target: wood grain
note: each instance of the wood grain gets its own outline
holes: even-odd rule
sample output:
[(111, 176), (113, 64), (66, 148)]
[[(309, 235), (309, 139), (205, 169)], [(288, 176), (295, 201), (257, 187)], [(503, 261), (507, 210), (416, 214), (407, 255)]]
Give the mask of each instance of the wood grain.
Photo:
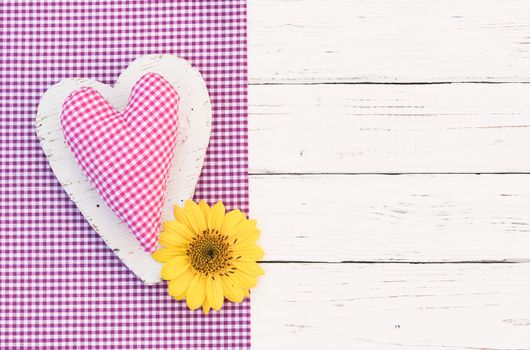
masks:
[(530, 8), (525, 0), (459, 0), (437, 1), (409, 0), (253, 0), (249, 2), (249, 135), (251, 214), (259, 220), (267, 261), (288, 261), (292, 263), (265, 263), (266, 274), (252, 294), (253, 349), (289, 348), (318, 349), (530, 349), (530, 262), (530, 175), (503, 175), (499, 173), (530, 173), (530, 84), (530, 67)]
[(458, 84), (436, 85), (339, 85), (271, 85), (250, 87), (249, 134), (250, 172), (256, 173), (423, 173), (530, 172), (530, 163), (527, 152), (530, 148), (530, 84)]
[(250, 178), (250, 191), (251, 215), (256, 218), (262, 231), (261, 242), (266, 252), (265, 261), (372, 261), (376, 262), (401, 261), (426, 262), (493, 261), (530, 261), (530, 175), (308, 175), (304, 176), (280, 175), (255, 175)]
[(249, 4), (249, 56), (250, 82), (255, 84), (285, 82), (386, 82), (504, 81), (509, 82), (530, 81), (530, 66), (528, 62), (530, 55), (530, 13), (527, 2), (523, 0), (451, 0), (441, 1), (407, 0), (388, 1), (382, 0), (251, 0)]
[(530, 349), (530, 285), (527, 280), (530, 273), (530, 264), (286, 264), (265, 264), (266, 275), (252, 295), (253, 350), (281, 348), (312, 349), (332, 348), (381, 350), (390, 349)]

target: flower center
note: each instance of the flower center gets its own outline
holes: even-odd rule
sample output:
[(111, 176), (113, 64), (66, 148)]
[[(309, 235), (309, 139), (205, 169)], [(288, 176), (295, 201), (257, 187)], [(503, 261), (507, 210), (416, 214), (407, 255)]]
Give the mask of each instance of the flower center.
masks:
[(200, 234), (193, 238), (187, 249), (186, 253), (190, 258), (192, 267), (197, 271), (206, 275), (217, 273), (223, 273), (230, 266), (230, 262), (232, 258), (232, 253), (228, 241), (228, 237), (224, 235), (220, 235), (218, 231), (205, 230)]

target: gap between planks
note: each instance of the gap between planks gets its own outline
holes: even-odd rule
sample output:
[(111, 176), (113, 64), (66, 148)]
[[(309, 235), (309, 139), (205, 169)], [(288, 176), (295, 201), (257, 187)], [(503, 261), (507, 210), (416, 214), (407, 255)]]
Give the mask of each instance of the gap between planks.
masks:
[(298, 86), (317, 86), (340, 85), (348, 86), (349, 85), (394, 85), (398, 86), (415, 85), (440, 85), (463, 84), (530, 84), (530, 81), (451, 81), (429, 82), (414, 81), (408, 82), (379, 82), (375, 81), (351, 82), (321, 82), (299, 81), (295, 81), (291, 82), (287, 81), (288, 82), (249, 82), (249, 86)]
[(530, 175), (530, 172), (386, 172), (388, 173), (380, 172), (357, 172), (353, 173), (343, 172), (249, 172), (249, 176), (354, 176), (358, 175), (359, 176), (371, 175), (376, 176), (395, 176), (418, 175)]
[(331, 261), (306, 261), (300, 260), (296, 261), (282, 260), (276, 260), (278, 261), (270, 260), (260, 261), (259, 264), (410, 264), (414, 265), (417, 264), (421, 265), (430, 264), (437, 264), (435, 265), (444, 264), (505, 264), (528, 263), (530, 262), (530, 259), (526, 259), (512, 260), (505, 259), (503, 260), (482, 260), (444, 261), (360, 261), (362, 260), (357, 261), (353, 260), (347, 261), (339, 261), (335, 262)]

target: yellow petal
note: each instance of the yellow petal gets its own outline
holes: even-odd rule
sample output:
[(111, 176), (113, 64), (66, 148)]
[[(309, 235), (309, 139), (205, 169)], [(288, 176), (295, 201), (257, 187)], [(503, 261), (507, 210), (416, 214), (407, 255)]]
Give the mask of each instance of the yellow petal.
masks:
[(194, 310), (201, 306), (206, 296), (206, 278), (200, 274), (195, 274), (195, 275), (188, 289), (187, 294), (186, 300), (188, 307), (192, 310)]
[(160, 233), (159, 238), (159, 243), (163, 246), (167, 248), (182, 248), (186, 246), (190, 241), (174, 233), (164, 231)]
[(243, 220), (234, 228), (228, 238), (237, 238), (237, 242), (255, 242), (259, 237), (260, 231), (256, 227), (256, 220)]
[(238, 270), (243, 272), (252, 276), (257, 276), (265, 274), (263, 270), (256, 262), (235, 260), (233, 263), (234, 265)]
[(159, 249), (152, 254), (153, 259), (157, 261), (162, 263), (166, 262), (179, 255), (181, 255), (182, 252), (176, 249), (175, 249), (161, 248), (163, 249)]
[(256, 228), (247, 231), (239, 232), (238, 233), (236, 237), (238, 238), (238, 242), (242, 245), (248, 244), (250, 243), (254, 243), (259, 239), (260, 235), (260, 230)]
[(211, 277), (207, 279), (206, 287), (207, 295), (207, 299), (209, 303), (214, 310), (220, 310), (223, 304), (224, 298), (223, 291), (219, 277), (215, 278)]
[(195, 236), (194, 232), (189, 229), (188, 226), (177, 221), (166, 221), (163, 223), (163, 227), (164, 231), (170, 232), (175, 234), (187, 240), (191, 239)]
[(207, 227), (205, 218), (199, 207), (195, 202), (190, 200), (186, 201), (184, 209), (185, 209), (189, 222), (192, 226), (195, 233), (200, 233), (204, 231)]
[(237, 272), (233, 274), (236, 279), (242, 286), (244, 290), (245, 291), (249, 289), (254, 288), (257, 284), (257, 277), (253, 275), (250, 275), (242, 271), (237, 271)]
[(205, 218), (206, 221), (207, 219), (209, 214), (210, 208), (208, 204), (207, 204), (205, 200), (200, 200), (198, 205)]
[(242, 213), (238, 210), (232, 210), (226, 214), (223, 221), (223, 225), (220, 231), (221, 234), (226, 235), (230, 237), (231, 234), (235, 228), (245, 217), (243, 213)]
[(202, 305), (203, 313), (206, 315), (208, 315), (211, 308), (210, 304), (209, 303), (207, 298), (206, 297)]
[(208, 228), (211, 230), (218, 230), (220, 229), (225, 217), (225, 208), (222, 202), (218, 201), (211, 209), (208, 216)]
[(188, 289), (195, 274), (193, 273), (191, 269), (188, 269), (174, 279), (170, 281), (168, 287), (168, 291), (171, 296), (177, 300), (180, 300), (185, 298)]
[(189, 257), (185, 256), (179, 256), (172, 259), (164, 264), (161, 270), (161, 275), (163, 279), (167, 280), (171, 280), (177, 277), (190, 267)]
[(193, 230), (193, 226), (192, 226), (188, 217), (185, 210), (181, 207), (175, 204), (174, 209), (174, 215), (176, 220), (187, 227), (191, 232), (195, 232)]
[(237, 244), (233, 246), (235, 256), (241, 256), (240, 260), (245, 261), (258, 261), (262, 259), (265, 253), (262, 248), (253, 243), (249, 243), (251, 244), (241, 245)]
[(227, 299), (233, 302), (239, 303), (243, 300), (244, 296), (243, 288), (238, 284), (236, 284), (236, 280), (234, 278), (227, 276), (221, 276), (221, 283), (223, 288), (223, 292)]

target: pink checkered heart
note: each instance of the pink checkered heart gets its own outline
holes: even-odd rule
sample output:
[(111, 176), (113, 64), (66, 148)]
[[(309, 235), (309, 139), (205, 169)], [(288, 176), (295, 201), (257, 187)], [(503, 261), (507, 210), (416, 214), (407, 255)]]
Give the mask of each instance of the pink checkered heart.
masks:
[(64, 102), (61, 115), (61, 122), (66, 141), (81, 168), (101, 197), (114, 212), (129, 228), (147, 252), (151, 252), (156, 248), (167, 179), (177, 139), (179, 96), (174, 87), (159, 74), (149, 73), (138, 79), (131, 92), (127, 106), (123, 112), (117, 111), (95, 88), (87, 87), (74, 91)]

